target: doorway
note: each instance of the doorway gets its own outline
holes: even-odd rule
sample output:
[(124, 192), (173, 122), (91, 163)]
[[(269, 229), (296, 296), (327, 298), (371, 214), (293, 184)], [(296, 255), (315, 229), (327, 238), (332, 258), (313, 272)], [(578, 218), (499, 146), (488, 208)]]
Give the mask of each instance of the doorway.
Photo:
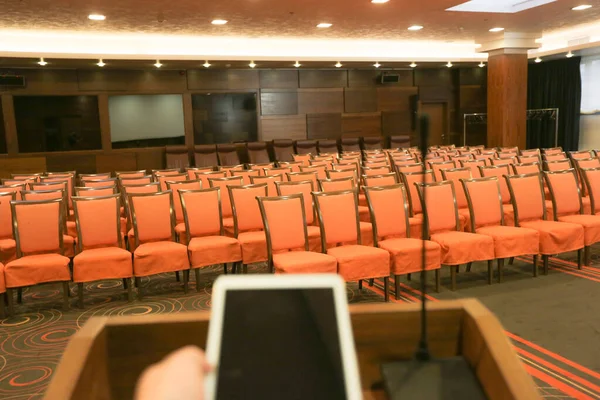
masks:
[(448, 106), (447, 102), (435, 102), (429, 103), (422, 103), (420, 108), (421, 114), (425, 114), (429, 115), (429, 133), (428, 144), (429, 146), (438, 145), (446, 145), (448, 141)]

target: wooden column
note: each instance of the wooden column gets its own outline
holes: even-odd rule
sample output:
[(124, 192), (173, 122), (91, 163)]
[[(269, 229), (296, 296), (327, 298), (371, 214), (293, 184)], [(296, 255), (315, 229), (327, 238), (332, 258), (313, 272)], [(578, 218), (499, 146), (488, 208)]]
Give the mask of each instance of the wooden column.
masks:
[(495, 147), (500, 146), (504, 147), (517, 146), (522, 149), (526, 149), (526, 120), (527, 98), (527, 69), (528, 65), (527, 54), (495, 54), (491, 53), (488, 59), (488, 67), (487, 108), (488, 112), (487, 133), (487, 147)]
[(188, 149), (192, 150), (194, 146), (194, 137), (193, 118), (192, 95), (189, 93), (183, 93), (183, 108), (184, 122), (185, 140), (185, 144), (188, 148)]
[(19, 150), (18, 140), (16, 126), (16, 122), (14, 108), (13, 95), (2, 95), (1, 98), (2, 110), (5, 130), (6, 142), (7, 153), (11, 155), (18, 154)]
[(112, 149), (111, 131), (108, 100), (108, 95), (104, 94), (98, 94), (98, 101), (100, 124), (101, 134), (102, 150), (107, 151), (111, 151)]

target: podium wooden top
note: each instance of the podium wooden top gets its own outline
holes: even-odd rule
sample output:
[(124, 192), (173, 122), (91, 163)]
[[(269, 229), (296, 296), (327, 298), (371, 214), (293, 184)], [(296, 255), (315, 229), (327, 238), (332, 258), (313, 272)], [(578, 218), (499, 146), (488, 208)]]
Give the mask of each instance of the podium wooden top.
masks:
[[(145, 367), (160, 360), (171, 351), (190, 344), (205, 348), (211, 312), (186, 312), (177, 314), (141, 316), (92, 317), (70, 341), (46, 394), (47, 400), (86, 399), (115, 399), (132, 398), (138, 376)], [(440, 358), (462, 355), (474, 370), (489, 399), (516, 399), (530, 400), (539, 398), (531, 377), (525, 371), (497, 318), (476, 299), (427, 303), (428, 337), (432, 356)], [(386, 397), (381, 390), (380, 364), (388, 361), (411, 359), (417, 347), (420, 330), (420, 304), (402, 304), (380, 303), (351, 305), (350, 310), (364, 397), (377, 399)]]

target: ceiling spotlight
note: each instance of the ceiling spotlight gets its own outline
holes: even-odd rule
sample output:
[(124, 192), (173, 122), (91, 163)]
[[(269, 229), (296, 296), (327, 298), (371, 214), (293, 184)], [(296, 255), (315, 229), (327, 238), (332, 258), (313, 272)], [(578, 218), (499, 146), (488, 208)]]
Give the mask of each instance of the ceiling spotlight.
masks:
[(574, 55), (570, 50), (566, 55), (567, 58), (570, 58), (574, 56)]
[(336, 68), (338, 68), (342, 67), (342, 64), (338, 61), (335, 65)]
[(390, 0), (371, 0), (372, 3), (377, 4), (381, 4), (386, 3)]
[(495, 27), (490, 29), (489, 28), (489, 32), (500, 32), (504, 30), (504, 28), (500, 27)]
[(423, 26), (419, 25), (413, 25), (409, 27), (408, 30), (413, 31), (417, 31), (423, 29)]
[(99, 62), (96, 65), (100, 67), (104, 67), (106, 65), (101, 58), (100, 60), (99, 58)]
[(298, 60), (297, 62), (296, 60), (295, 64), (293, 64), (294, 67), (299, 68), (301, 65)]
[(223, 19), (216, 19), (211, 21), (211, 24), (216, 25), (224, 25), (228, 23), (228, 21)]
[(99, 14), (90, 14), (89, 16), (88, 14), (88, 19), (95, 21), (102, 21), (106, 19), (107, 18), (103, 15)]
[(414, 62), (413, 62), (409, 65), (412, 69), (413, 68), (417, 67), (417, 64)]
[(315, 27), (320, 28), (328, 28), (332, 26), (332, 24), (330, 23), (320, 23)]
[(160, 60), (156, 60), (156, 63), (153, 65), (157, 68), (161, 68), (163, 64), (160, 63)]
[(477, 65), (481, 68), (485, 67), (485, 64), (482, 62), (481, 62)]
[(40, 58), (40, 61), (38, 61), (38, 65), (43, 66), (47, 65), (47, 63), (48, 62), (44, 61), (44, 58)]
[(450, 61), (446, 64), (446, 67), (451, 68), (453, 65)]
[(252, 60), (249, 64), (250, 69), (251, 68), (255, 68), (256, 66), (256, 65)]
[(207, 59), (203, 65), (205, 68), (209, 68), (211, 65), (208, 61)]
[(380, 65), (377, 61), (375, 64), (372, 65), (376, 68), (378, 68), (382, 65), (381, 64)]
[(538, 57), (534, 60), (536, 64), (537, 63), (543, 62), (541, 61), (543, 60), (539, 57)]
[(592, 5), (583, 4), (585, 5), (581, 5), (573, 7), (572, 10), (577, 11), (588, 9), (592, 7)]

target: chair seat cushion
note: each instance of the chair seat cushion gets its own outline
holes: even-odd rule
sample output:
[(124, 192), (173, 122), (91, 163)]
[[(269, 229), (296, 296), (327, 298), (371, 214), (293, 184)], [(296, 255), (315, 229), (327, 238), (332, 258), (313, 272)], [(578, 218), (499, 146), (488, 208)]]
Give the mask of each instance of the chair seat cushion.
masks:
[(321, 239), (320, 228), (317, 226), (307, 226), (307, 230), (309, 246), (309, 251), (314, 252), (321, 252), (322, 250)]
[(69, 235), (63, 235), (63, 248), (64, 256), (71, 258), (75, 256), (75, 247), (76, 241), (74, 237)]
[[(5, 293), (6, 291), (6, 286), (4, 274), (4, 265), (0, 263), (0, 293)], [(1, 301), (4, 301), (4, 299), (1, 299)]]
[(134, 275), (137, 277), (152, 275), (160, 273), (179, 271), (189, 269), (189, 264), (187, 246), (175, 242), (167, 241), (160, 241), (158, 242), (152, 242), (141, 244), (135, 249), (134, 256)]
[(494, 245), (495, 258), (507, 258), (525, 255), (531, 255), (538, 254), (539, 250), (539, 233), (535, 230), (521, 227), (507, 226), (489, 226), (476, 229), (476, 233), (492, 237)]
[(119, 247), (107, 247), (85, 250), (73, 258), (73, 282), (88, 282), (107, 279), (129, 278), (133, 276), (131, 253)]
[(267, 251), (265, 231), (251, 231), (238, 234), (238, 240), (241, 246), (242, 252), (242, 260), (244, 264), (248, 264), (267, 261), (268, 258)]
[(489, 260), (494, 259), (494, 246), (493, 239), (488, 236), (464, 232), (451, 231), (451, 232), (438, 233), (431, 235), (431, 240), (439, 244), (441, 248), (441, 263), (447, 265), (457, 265), (475, 261)]
[(187, 232), (184, 221), (180, 223), (178, 223), (175, 227), (175, 231), (178, 238), (178, 242), (183, 244), (186, 245), (188, 244)]
[(17, 259), (5, 265), (4, 272), (7, 289), (9, 288), (29, 286), (41, 283), (60, 281), (70, 281), (71, 277), (69, 267), (70, 258), (57, 254), (39, 254), (35, 255), (25, 256)]
[(391, 273), (395, 275), (399, 275), (417, 272), (421, 270), (422, 251), (423, 243), (425, 244), (425, 266), (426, 270), (440, 269), (440, 260), (441, 250), (439, 245), (435, 242), (412, 238), (395, 238), (381, 241), (378, 243), (380, 248), (390, 252), (390, 265)]
[(600, 216), (590, 215), (571, 215), (567, 216), (563, 216), (558, 218), (559, 222), (563, 222), (575, 224), (583, 226), (584, 231), (584, 245), (589, 246), (595, 243), (600, 242)]
[(560, 222), (541, 220), (531, 221), (521, 222), (520, 226), (538, 231), (540, 235), (540, 254), (547, 255), (551, 255), (576, 250), (584, 247), (584, 231), (581, 225), (564, 222)]
[(67, 235), (68, 235), (74, 238), (77, 238), (77, 229), (76, 222), (74, 221), (67, 221)]
[(371, 278), (382, 277), (386, 277), (390, 275), (390, 257), (388, 252), (382, 249), (369, 246), (353, 245), (345, 245), (337, 247), (331, 248), (327, 250), (327, 254), (336, 257), (338, 264), (338, 273), (347, 281), (354, 281)]
[(192, 268), (203, 267), (218, 264), (233, 262), (237, 262), (242, 260), (242, 252), (241, 247), (237, 239), (225, 236), (206, 236), (193, 238), (188, 245), (188, 249)]
[(337, 259), (330, 255), (315, 252), (297, 251), (290, 251), (273, 255), (273, 262), (274, 268), (277, 273), (337, 273)]
[(4, 264), (8, 263), (16, 258), (16, 240), (8, 238), (6, 239), (0, 239), (0, 262)]

